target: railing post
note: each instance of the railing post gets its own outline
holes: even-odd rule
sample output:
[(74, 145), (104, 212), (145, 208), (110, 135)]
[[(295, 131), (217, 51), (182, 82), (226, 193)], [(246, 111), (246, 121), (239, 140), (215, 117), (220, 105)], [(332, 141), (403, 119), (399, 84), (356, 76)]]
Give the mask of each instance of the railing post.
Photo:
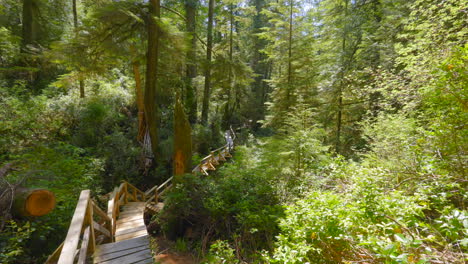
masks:
[(90, 243), (89, 243), (87, 251), (88, 251), (88, 255), (94, 253), (96, 245), (94, 229), (93, 212), (92, 200), (90, 199), (89, 198), (88, 205), (88, 211), (87, 215), (88, 217), (87, 221), (90, 227)]
[(128, 202), (128, 185), (125, 183), (123, 190), (124, 188), (124, 204), (127, 204)]
[(83, 190), (80, 194), (79, 200), (71, 221), (70, 226), (67, 233), (58, 262), (60, 264), (73, 264), (75, 255), (83, 228), (86, 221), (86, 214), (89, 207), (90, 194), (90, 190)]

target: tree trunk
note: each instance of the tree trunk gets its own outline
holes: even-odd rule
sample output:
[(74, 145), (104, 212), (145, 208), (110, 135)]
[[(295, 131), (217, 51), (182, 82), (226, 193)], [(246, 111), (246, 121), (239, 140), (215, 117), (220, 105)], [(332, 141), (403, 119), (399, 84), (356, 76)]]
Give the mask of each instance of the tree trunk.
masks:
[[(347, 65), (346, 64), (346, 47), (347, 33), (345, 28), (343, 28), (342, 47), (342, 68), (340, 74), (340, 83), (338, 87), (338, 102), (337, 109), (338, 107), (337, 116), (336, 139), (335, 152), (340, 155), (341, 149), (341, 141), (342, 119), (343, 97), (343, 92), (345, 73)], [(344, 17), (346, 21), (348, 13), (348, 0), (345, 0), (345, 4)], [(351, 63), (351, 57), (348, 63)]]
[(84, 80), (80, 79), (82, 78), (80, 76), (79, 84), (80, 94), (80, 98), (85, 98), (85, 85)]
[(254, 0), (254, 2), (256, 13), (253, 18), (253, 23), (252, 40), (254, 49), (251, 63), (253, 71), (255, 75), (251, 90), (252, 92), (251, 104), (255, 110), (250, 115), (253, 121), (254, 126), (257, 126), (257, 121), (264, 119), (265, 111), (265, 95), (267, 86), (264, 80), (267, 79), (268, 64), (265, 62), (267, 57), (261, 50), (265, 48), (267, 44), (266, 40), (260, 38), (257, 34), (262, 32), (262, 28), (267, 27), (267, 19), (265, 15), (260, 12), (265, 8), (266, 4), (264, 0)]
[(158, 136), (159, 112), (157, 90), (158, 58), (159, 34), (159, 30), (155, 20), (160, 16), (160, 0), (150, 0), (149, 11), (149, 19), (147, 28), (148, 32), (148, 41), (147, 62), (146, 73), (145, 94), (144, 103), (147, 127), (148, 127), (149, 133), (151, 140), (151, 148), (156, 161), (158, 158)]
[(228, 129), (231, 122), (232, 117), (234, 113), (232, 112), (236, 111), (235, 102), (231, 108), (231, 104), (233, 91), (233, 73), (232, 69), (233, 57), (233, 31), (234, 27), (233, 23), (234, 21), (233, 8), (233, 4), (230, 4), (230, 23), (229, 46), (229, 65), (228, 78), (227, 97), (226, 105), (224, 110), (222, 126), (223, 129)]
[(141, 85), (140, 66), (138, 62), (137, 61), (133, 61), (132, 66), (133, 66), (133, 70), (135, 82), (135, 86), (136, 98), (138, 113), (138, 130), (137, 139), (139, 142), (143, 142), (144, 136), (146, 132), (145, 116), (144, 111), (145, 111), (144, 106), (144, 98), (142, 89)]
[(176, 99), (176, 102), (174, 112), (174, 174), (176, 177), (176, 181), (181, 179), (177, 179), (177, 175), (181, 175), (185, 173), (190, 173), (191, 171), (192, 142), (191, 137), (191, 129), (190, 124), (186, 115), (183, 107), (179, 99)]
[(12, 210), (12, 214), (18, 217), (32, 217), (42, 216), (48, 213), (54, 209), (56, 201), (53, 193), (48, 190), (44, 189), (16, 189), (14, 199)]
[(77, 29), (78, 25), (78, 17), (77, 13), (76, 0), (72, 0), (72, 6), (73, 18), (75, 31)]
[(294, 4), (293, 0), (290, 0), (290, 6), (289, 23), (289, 27), (288, 48), (288, 60), (287, 81), (287, 92), (286, 97), (287, 109), (285, 110), (289, 110), (289, 106), (291, 105), (290, 99), (291, 95), (292, 83), (291, 84), (292, 78), (292, 44), (293, 24), (293, 4)]
[(191, 124), (195, 124), (197, 121), (197, 96), (196, 89), (193, 85), (193, 79), (197, 76), (196, 59), (196, 16), (197, 0), (185, 0), (186, 20), (186, 29), (189, 35), (190, 41), (190, 46), (187, 52), (187, 56), (186, 75), (186, 97), (185, 104), (189, 111), (189, 120)]
[(23, 0), (23, 10), (22, 15), (23, 19), (22, 24), (22, 43), (21, 48), (23, 51), (27, 51), (27, 45), (32, 45), (36, 44), (38, 39), (39, 33), (39, 25), (38, 21), (39, 17), (39, 11), (38, 6), (36, 0)]
[(207, 29), (207, 66), (205, 70), (205, 78), (204, 95), (203, 99), (202, 112), (201, 123), (206, 125), (208, 120), (209, 104), (210, 91), (211, 79), (211, 59), (212, 55), (213, 35), (213, 20), (215, 0), (209, 0), (208, 24)]
[[(78, 15), (77, 11), (76, 0), (72, 0), (72, 7), (74, 26), (75, 32), (75, 36), (78, 35)], [(84, 81), (80, 75), (79, 82), (80, 99), (81, 98), (85, 98), (85, 85)]]

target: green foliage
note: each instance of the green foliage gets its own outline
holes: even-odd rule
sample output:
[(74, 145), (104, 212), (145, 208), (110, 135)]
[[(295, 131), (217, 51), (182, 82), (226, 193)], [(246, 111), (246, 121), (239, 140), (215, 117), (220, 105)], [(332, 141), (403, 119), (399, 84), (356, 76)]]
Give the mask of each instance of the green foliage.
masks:
[(159, 217), (159, 222), (166, 225), (165, 230), (171, 234), (183, 235), (184, 229), (180, 227), (189, 225), (194, 229), (193, 233), (208, 237), (210, 242), (219, 239), (231, 241), (234, 239), (247, 252), (237, 252), (247, 256), (256, 250), (271, 246), (273, 241), (273, 236), (277, 231), (277, 222), (282, 213), (282, 208), (275, 197), (275, 192), (270, 183), (272, 179), (263, 174), (258, 173), (258, 169), (252, 170), (246, 167), (250, 162), (251, 155), (247, 149), (239, 148), (236, 153), (236, 162), (227, 164), (220, 170), (218, 176), (202, 178), (189, 174), (183, 176), (181, 183), (177, 184), (167, 195), (164, 211)]
[(22, 225), (12, 220), (11, 220), (6, 227), (2, 232), (0, 236), (0, 259), (1, 263), (7, 264), (14, 263), (18, 263), (23, 260), (26, 261), (25, 256), (28, 249), (25, 247), (28, 240), (31, 236), (31, 233), (35, 231), (35, 228), (31, 227), (31, 223), (27, 222)]
[(0, 132), (3, 136), (0, 139), (0, 160), (9, 158), (9, 155), (13, 155), (24, 150), (25, 148), (57, 139), (66, 134), (68, 125), (67, 116), (64, 112), (59, 112), (55, 111), (56, 101), (50, 100), (45, 96), (32, 96), (25, 87), (25, 82), (18, 81), (13, 87), (1, 87), (0, 90), (1, 97), (0, 102)]
[(175, 245), (174, 247), (177, 252), (187, 252), (188, 250), (187, 241), (182, 238), (178, 238), (175, 243)]
[(18, 54), (19, 52), (19, 38), (16, 36), (12, 34), (10, 30), (4, 27), (0, 27), (0, 73), (3, 69), (4, 71), (3, 67), (11, 63)]
[(234, 264), (239, 263), (234, 254), (234, 249), (230, 247), (229, 243), (226, 241), (220, 240), (216, 240), (210, 247), (210, 251), (206, 261), (202, 263), (213, 264)]
[[(276, 248), (272, 256), (265, 259), (274, 263), (331, 263), (361, 261), (365, 261), (373, 263), (424, 263), (444, 257), (436, 249), (440, 246), (434, 241), (442, 230), (454, 235), (450, 243), (455, 246), (464, 243), (464, 233), (466, 229), (463, 222), (465, 218), (464, 213), (456, 210), (434, 222), (424, 218), (424, 212), (430, 208), (430, 199), (423, 193), (416, 193), (411, 196), (402, 191), (392, 189), (386, 182), (388, 175), (386, 171), (379, 170), (362, 167), (351, 167), (350, 174), (347, 179), (348, 187), (344, 192), (316, 191), (297, 201), (286, 210), (286, 217), (280, 221), (281, 232), (277, 237)], [(451, 259), (456, 259), (460, 256), (447, 256)]]

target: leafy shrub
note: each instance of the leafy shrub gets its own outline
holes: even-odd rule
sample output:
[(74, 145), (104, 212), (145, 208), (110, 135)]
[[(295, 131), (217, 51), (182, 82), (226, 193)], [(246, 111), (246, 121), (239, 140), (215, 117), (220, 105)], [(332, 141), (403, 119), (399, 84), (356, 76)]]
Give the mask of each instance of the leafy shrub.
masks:
[(12, 220), (11, 220), (5, 228), (0, 235), (0, 262), (5, 264), (14, 263), (18, 263), (22, 261), (27, 261), (25, 258), (28, 249), (26, 246), (27, 241), (31, 238), (31, 233), (35, 231), (35, 228), (31, 227), (31, 222), (26, 222), (22, 225), (19, 224)]
[(247, 149), (238, 147), (235, 160), (231, 163), (226, 163), (219, 171), (219, 175), (204, 177), (188, 174), (184, 176), (181, 182), (177, 183), (167, 196), (163, 213), (159, 217), (158, 222), (165, 224), (165, 231), (182, 237), (187, 228), (193, 229), (192, 233), (197, 237), (206, 236), (206, 242), (218, 240), (227, 240), (242, 246), (244, 252), (237, 252), (247, 257), (257, 250), (272, 247), (273, 237), (278, 230), (277, 224), (283, 210), (276, 197), (275, 191), (268, 178), (254, 170), (250, 170), (244, 166), (249, 163), (249, 155)]
[(234, 254), (234, 249), (232, 248), (231, 247), (227, 241), (220, 240), (216, 240), (210, 247), (209, 255), (207, 257), (207, 261), (202, 263), (211, 264), (232, 264), (239, 263)]

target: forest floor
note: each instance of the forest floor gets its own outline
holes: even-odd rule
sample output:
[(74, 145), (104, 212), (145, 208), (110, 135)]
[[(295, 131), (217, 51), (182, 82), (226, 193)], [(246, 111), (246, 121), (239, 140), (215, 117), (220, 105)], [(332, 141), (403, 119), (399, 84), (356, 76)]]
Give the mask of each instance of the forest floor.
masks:
[(156, 263), (165, 264), (194, 264), (199, 263), (198, 259), (190, 253), (177, 251), (176, 248), (175, 242), (169, 240), (162, 236), (158, 236), (151, 239), (151, 247), (153, 250)]

